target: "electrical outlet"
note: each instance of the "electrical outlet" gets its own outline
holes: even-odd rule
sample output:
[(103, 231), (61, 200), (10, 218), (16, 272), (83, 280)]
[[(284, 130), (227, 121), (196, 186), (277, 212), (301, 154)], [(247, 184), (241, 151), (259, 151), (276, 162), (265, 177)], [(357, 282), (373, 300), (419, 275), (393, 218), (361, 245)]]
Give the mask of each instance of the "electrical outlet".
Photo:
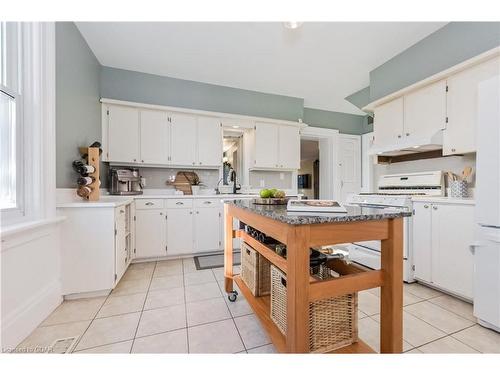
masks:
[(261, 188), (265, 187), (265, 180), (261, 179), (263, 180), (260, 180), (260, 187), (263, 187)]

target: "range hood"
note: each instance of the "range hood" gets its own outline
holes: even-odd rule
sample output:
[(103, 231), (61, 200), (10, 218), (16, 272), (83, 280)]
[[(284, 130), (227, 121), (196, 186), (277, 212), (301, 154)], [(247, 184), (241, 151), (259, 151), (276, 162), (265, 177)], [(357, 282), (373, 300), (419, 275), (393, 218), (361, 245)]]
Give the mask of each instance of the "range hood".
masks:
[(406, 137), (394, 144), (381, 146), (373, 145), (368, 151), (369, 155), (392, 156), (398, 156), (412, 154), (437, 150), (441, 150), (443, 145), (443, 131), (440, 130), (431, 135)]

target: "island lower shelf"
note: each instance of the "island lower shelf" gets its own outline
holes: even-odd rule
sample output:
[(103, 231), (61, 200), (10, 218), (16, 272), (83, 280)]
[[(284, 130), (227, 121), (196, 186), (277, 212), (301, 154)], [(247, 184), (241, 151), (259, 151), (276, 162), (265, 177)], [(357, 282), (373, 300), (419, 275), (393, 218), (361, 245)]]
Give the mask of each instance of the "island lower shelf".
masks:
[[(284, 335), (279, 330), (270, 317), (270, 296), (255, 297), (240, 277), (241, 276), (233, 276), (233, 281), (237, 284), (243, 295), (260, 321), (278, 352), (282, 353), (286, 353), (286, 340)], [(361, 340), (359, 338), (357, 342), (330, 352), (330, 354), (339, 354), (358, 353), (363, 354), (376, 353), (373, 349)]]

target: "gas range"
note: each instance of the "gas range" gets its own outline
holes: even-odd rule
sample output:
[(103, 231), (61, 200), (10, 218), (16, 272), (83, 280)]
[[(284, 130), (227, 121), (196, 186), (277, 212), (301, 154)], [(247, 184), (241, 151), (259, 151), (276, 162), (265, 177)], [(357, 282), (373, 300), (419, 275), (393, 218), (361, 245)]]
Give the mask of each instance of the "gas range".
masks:
[[(444, 182), (444, 177), (442, 171), (434, 171), (430, 172), (424, 172), (404, 174), (381, 175), (378, 182), (378, 192), (372, 193), (363, 193), (351, 195), (346, 202), (347, 205), (369, 206), (378, 208), (412, 210), (412, 197), (417, 196), (443, 196), (445, 191)], [(374, 269), (380, 269), (380, 254), (381, 248), (380, 241), (366, 241), (351, 244), (347, 244), (350, 259), (355, 262)], [(411, 217), (403, 218), (403, 242), (404, 264), (403, 269), (404, 273), (403, 278), (405, 282), (414, 282), (413, 278), (412, 229), (413, 221)]]

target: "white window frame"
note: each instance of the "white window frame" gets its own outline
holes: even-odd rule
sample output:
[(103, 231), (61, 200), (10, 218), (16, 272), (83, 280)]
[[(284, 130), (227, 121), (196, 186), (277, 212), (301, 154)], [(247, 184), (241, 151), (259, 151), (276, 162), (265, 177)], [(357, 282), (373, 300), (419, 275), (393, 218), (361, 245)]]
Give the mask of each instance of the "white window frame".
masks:
[(16, 160), (16, 206), (14, 207), (1, 209), (2, 221), (7, 223), (21, 221), (25, 215), (25, 205), (24, 172), (25, 168), (23, 155), (24, 151), (23, 103), (21, 72), (23, 64), (22, 53), (22, 29), (20, 23), (10, 22), (2, 22), (0, 26), (2, 29), (2, 42), (5, 46), (5, 54), (1, 51), (2, 66), (0, 80), (0, 89), (4, 94), (9, 96), (15, 100), (16, 110), (15, 142)]
[(56, 214), (55, 207), (55, 61), (55, 22), (13, 22), (8, 25), (17, 28), (19, 50), (16, 76), (21, 99), (18, 107), (20, 123), (19, 130), (17, 156), (17, 163), (19, 170), (18, 180), (20, 205), (17, 210), (6, 209), (1, 211), (0, 227), (4, 229), (12, 225), (54, 218)]

